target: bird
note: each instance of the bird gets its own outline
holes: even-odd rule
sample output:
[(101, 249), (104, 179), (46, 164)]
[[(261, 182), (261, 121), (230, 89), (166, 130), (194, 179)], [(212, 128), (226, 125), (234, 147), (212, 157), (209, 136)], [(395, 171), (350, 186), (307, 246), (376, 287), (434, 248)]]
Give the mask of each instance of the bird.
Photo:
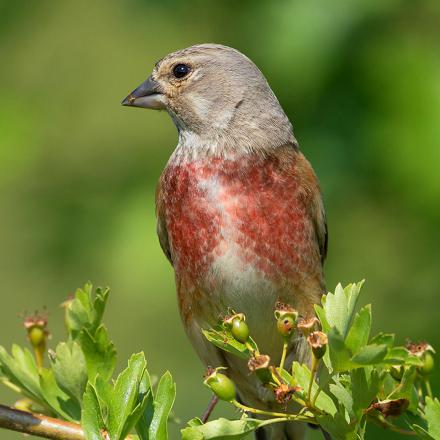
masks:
[[(178, 130), (178, 143), (159, 179), (156, 192), (157, 232), (162, 249), (174, 269), (179, 310), (184, 328), (198, 355), (207, 366), (224, 366), (236, 384), (241, 401), (262, 409), (279, 408), (272, 393), (250, 374), (244, 360), (222, 351), (207, 341), (201, 332), (218, 324), (218, 319), (231, 309), (244, 314), (253, 338), (257, 341), (261, 353), (265, 353), (275, 362), (279, 361), (282, 349), (282, 339), (277, 332), (274, 317), (274, 305), (279, 301), (294, 307), (303, 317), (311, 317), (325, 290), (323, 265), (326, 257), (328, 238), (326, 218), (320, 186), (311, 165), (300, 150), (290, 121), (261, 71), (248, 57), (236, 49), (218, 44), (198, 44), (169, 54), (157, 62), (150, 76), (122, 101), (122, 105), (167, 111)], [(257, 439), (298, 440), (304, 437), (304, 424), (291, 422), (275, 424), (257, 432)], [(304, 337), (294, 336), (289, 346), (286, 366), (294, 360), (309, 362), (310, 352)]]

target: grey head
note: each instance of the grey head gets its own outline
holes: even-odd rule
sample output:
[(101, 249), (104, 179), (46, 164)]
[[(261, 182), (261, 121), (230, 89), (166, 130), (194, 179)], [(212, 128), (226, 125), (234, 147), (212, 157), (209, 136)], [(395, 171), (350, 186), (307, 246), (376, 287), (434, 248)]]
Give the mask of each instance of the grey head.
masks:
[(238, 150), (270, 150), (282, 145), (291, 144), (296, 145), (291, 124), (262, 73), (250, 59), (235, 49), (217, 44), (201, 44), (171, 53), (157, 62), (150, 76), (128, 96), (123, 100), (122, 105), (160, 110), (165, 109), (171, 116), (179, 132), (180, 144), (185, 143), (187, 139), (197, 138), (200, 145), (215, 144), (219, 149)]

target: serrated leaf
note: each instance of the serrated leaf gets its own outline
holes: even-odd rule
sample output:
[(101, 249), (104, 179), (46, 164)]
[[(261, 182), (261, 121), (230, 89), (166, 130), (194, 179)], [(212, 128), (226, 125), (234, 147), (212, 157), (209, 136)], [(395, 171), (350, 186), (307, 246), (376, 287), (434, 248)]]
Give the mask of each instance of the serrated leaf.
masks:
[(143, 412), (140, 417), (136, 424), (136, 431), (138, 435), (141, 440), (149, 440), (149, 429), (154, 413), (154, 396), (152, 387), (151, 380), (148, 370), (145, 370), (143, 377), (142, 377), (139, 389), (139, 394), (146, 396), (146, 402), (144, 407)]
[(86, 440), (102, 440), (101, 430), (105, 429), (105, 424), (103, 418), (102, 411), (96, 391), (92, 384), (88, 382), (83, 399), (83, 405), (81, 415), (81, 424), (84, 430)]
[(353, 398), (350, 392), (339, 382), (335, 382), (335, 384), (330, 384), (329, 387), (330, 391), (336, 398), (345, 408), (352, 419), (354, 415), (353, 408)]
[(72, 338), (76, 338), (81, 330), (86, 329), (93, 335), (100, 324), (105, 307), (109, 292), (109, 289), (96, 289), (95, 295), (93, 299), (92, 292), (93, 288), (92, 284), (88, 283), (81, 289), (78, 289), (75, 293), (74, 299), (66, 304), (66, 315), (65, 320), (68, 331)]
[(127, 418), (120, 436), (121, 439), (125, 439), (138, 422), (145, 410), (145, 408), (148, 402), (148, 395), (147, 393), (132, 411)]
[(140, 384), (146, 368), (146, 361), (143, 353), (139, 353), (131, 356), (128, 362), (128, 367), (120, 373), (115, 383), (110, 401), (108, 403), (108, 415), (107, 426), (111, 440), (117, 440), (121, 439), (121, 435), (125, 430), (125, 426), (129, 416), (137, 405), (138, 396)]
[(79, 421), (81, 417), (81, 409), (80, 405), (60, 388), (56, 382), (54, 372), (48, 369), (40, 369), (40, 384), (41, 392), (45, 401), (51, 408), (55, 412), (64, 419), (71, 421)]
[(253, 432), (260, 427), (279, 422), (279, 419), (261, 420), (246, 418), (239, 420), (228, 420), (224, 418), (219, 418), (219, 419), (200, 425), (192, 426), (182, 429), (182, 440), (237, 440), (247, 438), (249, 434)]
[(56, 356), (52, 363), (52, 367), (58, 386), (71, 397), (80, 405), (86, 387), (88, 375), (87, 374), (86, 361), (83, 353), (79, 345), (73, 341), (69, 341), (71, 342), (58, 344), (56, 351)]
[(98, 372), (105, 380), (109, 380), (112, 376), (116, 362), (116, 350), (112, 341), (109, 339), (107, 331), (104, 325), (100, 325), (93, 335), (86, 329), (82, 330), (78, 335), (77, 340), (80, 345), (86, 359), (87, 368), (89, 381), (93, 382)]
[(161, 377), (156, 391), (154, 401), (154, 413), (149, 428), (149, 438), (152, 440), (168, 440), (168, 431), (167, 424), (169, 415), (175, 400), (176, 390), (171, 374), (167, 372)]
[(350, 351), (354, 354), (358, 353), (360, 349), (367, 345), (370, 333), (371, 325), (371, 305), (367, 305), (360, 310), (355, 316), (353, 323), (348, 332), (345, 344)]
[(415, 367), (411, 366), (406, 368), (403, 374), (400, 384), (394, 390), (387, 398), (390, 399), (395, 399), (404, 398), (409, 401), (409, 410), (414, 411), (417, 409), (418, 403), (418, 399), (415, 388), (414, 384), (416, 379), (417, 373)]
[(390, 334), (384, 333), (381, 332), (375, 336), (371, 339), (370, 344), (383, 345), (385, 345), (390, 348), (394, 345), (395, 336), (394, 334)]
[(425, 414), (428, 426), (428, 431), (429, 435), (433, 437), (436, 440), (440, 440), (440, 404), (437, 398), (433, 399), (427, 396), (426, 398)]
[(351, 393), (353, 400), (353, 410), (359, 419), (364, 412), (364, 410), (368, 408), (376, 396), (381, 386), (382, 380), (380, 379), (377, 371), (368, 367), (356, 369), (350, 372), (351, 382)]
[(329, 342), (328, 347), (329, 357), (331, 364), (331, 369), (335, 372), (340, 372), (349, 370), (355, 367), (355, 366), (351, 360), (351, 354), (350, 350), (346, 347), (345, 342), (342, 336), (336, 328), (332, 328), (328, 334), (328, 338)]
[(411, 355), (405, 347), (393, 347), (388, 350), (387, 356), (383, 359), (382, 363), (393, 365), (400, 365), (404, 364), (408, 365), (421, 366), (423, 365), (423, 360), (417, 357), (418, 356)]
[[(300, 364), (295, 361), (292, 365), (292, 375), (296, 383), (301, 387), (303, 391), (304, 397), (308, 390), (311, 376), (311, 373), (308, 367), (304, 364)], [(332, 415), (336, 413), (337, 409), (333, 401), (330, 396), (323, 391), (321, 391), (316, 400), (315, 404), (317, 408), (327, 413)], [(314, 381), (312, 388), (312, 398), (315, 396), (318, 390), (318, 384)]]
[[(250, 353), (246, 345), (236, 340), (228, 329), (224, 329), (220, 327), (215, 328), (210, 330), (202, 330), (203, 335), (213, 344), (219, 348), (234, 355), (245, 359), (249, 358)], [(249, 337), (249, 342), (254, 350), (258, 350), (257, 346), (254, 340)]]
[(23, 349), (14, 343), (11, 351), (11, 355), (7, 353), (4, 347), (0, 346), (0, 363), (3, 373), (10, 382), (21, 390), (26, 396), (39, 403), (44, 405), (44, 399), (41, 392), (39, 378), (38, 369), (34, 357), (28, 349)]
[(338, 412), (333, 416), (328, 415), (322, 416), (318, 416), (317, 419), (322, 428), (331, 435), (331, 438), (337, 440), (358, 440), (357, 432), (359, 428), (359, 424), (349, 424), (345, 418), (342, 412)]
[(381, 362), (385, 357), (387, 353), (388, 349), (386, 345), (367, 345), (362, 348), (356, 355), (351, 358), (352, 362), (359, 365), (373, 365)]
[(356, 284), (350, 284), (343, 288), (341, 284), (337, 285), (334, 293), (329, 292), (325, 298), (325, 304), (323, 307), (325, 311), (325, 315), (329, 326), (337, 329), (344, 339), (347, 335), (350, 324), (352, 320), (359, 295), (363, 282), (363, 281)]
[(411, 425), (411, 427), (417, 434), (417, 438), (424, 440), (438, 440), (440, 439), (436, 437), (432, 437), (425, 429), (418, 425)]

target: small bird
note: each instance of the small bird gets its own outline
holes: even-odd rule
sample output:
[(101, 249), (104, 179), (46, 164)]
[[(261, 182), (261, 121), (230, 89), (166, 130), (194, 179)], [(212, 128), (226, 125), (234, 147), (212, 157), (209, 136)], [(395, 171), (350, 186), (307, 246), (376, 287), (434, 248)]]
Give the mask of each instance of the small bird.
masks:
[[(185, 330), (199, 356), (206, 365), (228, 367), (227, 373), (237, 384), (240, 399), (247, 404), (263, 409), (280, 409), (271, 391), (264, 387), (250, 374), (245, 361), (218, 349), (205, 339), (201, 330), (212, 327), (231, 309), (244, 314), (252, 334), (262, 353), (269, 355), (275, 364), (280, 361), (283, 340), (277, 332), (273, 311), (277, 302), (289, 304), (305, 317), (313, 317), (314, 307), (325, 291), (323, 268), (327, 247), (327, 225), (319, 184), (310, 164), (300, 151), (290, 122), (262, 73), (250, 59), (235, 49), (217, 44), (199, 44), (172, 53), (157, 62), (151, 75), (123, 101), (123, 105), (167, 111), (178, 129), (178, 143), (160, 178), (156, 193), (157, 230), (161, 247), (174, 268), (179, 307)], [(258, 439), (289, 440), (303, 439), (304, 424), (291, 423), (275, 424), (258, 434)], [(292, 339), (287, 360), (309, 361), (309, 351), (304, 338), (297, 336)]]

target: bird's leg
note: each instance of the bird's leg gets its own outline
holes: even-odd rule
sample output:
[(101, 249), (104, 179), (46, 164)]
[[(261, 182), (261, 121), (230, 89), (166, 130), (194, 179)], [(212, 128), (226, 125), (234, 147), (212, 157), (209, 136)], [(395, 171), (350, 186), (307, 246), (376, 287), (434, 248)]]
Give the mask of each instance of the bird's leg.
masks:
[(208, 420), (217, 403), (218, 403), (218, 397), (214, 395), (211, 399), (210, 402), (201, 419), (203, 423), (206, 423)]

